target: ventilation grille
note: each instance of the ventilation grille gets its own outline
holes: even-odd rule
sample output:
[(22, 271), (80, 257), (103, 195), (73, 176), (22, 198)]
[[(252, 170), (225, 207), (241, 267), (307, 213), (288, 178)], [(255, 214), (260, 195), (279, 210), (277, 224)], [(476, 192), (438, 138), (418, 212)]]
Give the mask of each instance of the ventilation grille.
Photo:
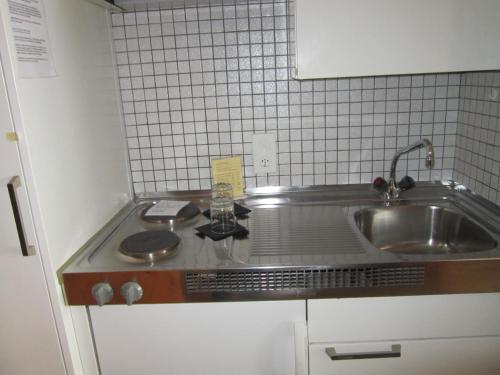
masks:
[(424, 266), (413, 266), (409, 267), (370, 267), (315, 269), (255, 271), (200, 272), (186, 273), (186, 287), (187, 293), (212, 292), (237, 292), (246, 291), (253, 292), (298, 289), (320, 289), (343, 288), (402, 286), (414, 286), (423, 285), (424, 279)]

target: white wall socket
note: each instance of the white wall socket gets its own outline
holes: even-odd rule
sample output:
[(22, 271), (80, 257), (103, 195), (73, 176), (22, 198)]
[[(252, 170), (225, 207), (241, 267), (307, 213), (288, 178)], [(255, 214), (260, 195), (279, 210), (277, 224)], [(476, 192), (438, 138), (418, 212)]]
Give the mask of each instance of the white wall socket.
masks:
[(270, 133), (264, 134), (254, 134), (252, 144), (253, 142), (253, 160), (254, 170), (256, 174), (271, 173), (276, 172), (277, 164), (277, 157), (276, 140), (275, 135)]

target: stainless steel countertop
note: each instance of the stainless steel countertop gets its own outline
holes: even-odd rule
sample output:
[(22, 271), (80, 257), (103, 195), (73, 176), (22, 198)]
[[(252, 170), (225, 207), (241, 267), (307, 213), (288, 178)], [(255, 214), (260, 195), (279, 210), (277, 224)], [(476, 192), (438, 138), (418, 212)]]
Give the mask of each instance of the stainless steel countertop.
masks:
[[(239, 222), (251, 232), (248, 239), (239, 240), (229, 239), (215, 242), (208, 238), (200, 239), (193, 228), (209, 223), (208, 219), (201, 214), (190, 220), (177, 224), (153, 224), (145, 222), (141, 219), (142, 212), (159, 199), (192, 201), (202, 211), (209, 207), (210, 191), (173, 192), (138, 196), (135, 201), (130, 203), (78, 252), (62, 269), (62, 273), (141, 271), (233, 270), (238, 269), (252, 270), (263, 269), (331, 267), (374, 264), (395, 264), (476, 259), (500, 259), (500, 248), (480, 252), (456, 254), (410, 255), (397, 254), (379, 250), (370, 244), (355, 227), (353, 215), (360, 208), (384, 205), (378, 193), (374, 192), (368, 184), (356, 185), (326, 186), (296, 188), (273, 187), (248, 189), (246, 197), (237, 202), (252, 209), (249, 218)], [(500, 244), (500, 208), (461, 186), (438, 182), (418, 183), (416, 188), (402, 193), (400, 198), (392, 204), (406, 204), (439, 205), (464, 213), (485, 228)], [(171, 229), (182, 239), (173, 257), (155, 262), (131, 261), (117, 251), (120, 242), (126, 237), (134, 233), (152, 229)]]

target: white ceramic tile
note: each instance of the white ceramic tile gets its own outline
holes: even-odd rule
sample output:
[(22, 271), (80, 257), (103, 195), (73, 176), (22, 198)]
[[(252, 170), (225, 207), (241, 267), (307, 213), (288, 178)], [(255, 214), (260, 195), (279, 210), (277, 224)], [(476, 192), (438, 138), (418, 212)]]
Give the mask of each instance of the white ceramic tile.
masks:
[[(125, 118), (130, 156), (134, 161), (132, 177), (136, 191), (160, 191), (164, 189), (195, 189), (210, 186), (210, 159), (233, 154), (243, 156), (247, 186), (369, 182), (374, 174), (387, 174), (387, 165), (396, 146), (425, 135), (431, 137), (447, 157), (438, 163), (443, 170), (421, 174), (419, 163), (409, 165), (421, 179), (447, 175), (453, 167), (455, 141), (460, 141), (456, 124), (459, 117), (460, 74), (449, 74), (298, 81), (290, 80), (288, 72), (287, 4), (279, 1), (275, 3), (256, 3), (144, 12), (131, 12), (112, 16), (114, 38)], [(254, 131), (269, 132), (275, 130), (279, 141), (278, 173), (268, 176), (254, 176), (249, 139)], [(496, 134), (496, 123), (489, 118), (462, 116), (479, 123), (484, 129)], [(481, 108), (498, 116), (498, 107), (481, 104)], [(487, 96), (487, 90), (469, 90), (470, 95)], [(140, 170), (135, 160), (139, 156), (146, 161)], [(480, 178), (492, 181), (490, 174), (482, 174)], [(478, 82), (490, 76), (475, 76)], [(483, 138), (489, 139), (491, 134), (483, 133)], [(492, 147), (487, 156), (495, 155)]]

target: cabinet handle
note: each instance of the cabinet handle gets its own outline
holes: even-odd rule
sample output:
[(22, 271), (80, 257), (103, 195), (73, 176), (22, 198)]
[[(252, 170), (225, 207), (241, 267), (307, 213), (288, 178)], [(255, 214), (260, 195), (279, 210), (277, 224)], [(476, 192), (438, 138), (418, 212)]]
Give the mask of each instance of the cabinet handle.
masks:
[(401, 345), (397, 344), (391, 346), (391, 351), (369, 352), (347, 353), (337, 353), (334, 347), (326, 348), (325, 350), (326, 354), (330, 357), (331, 360), (348, 360), (361, 359), (378, 358), (382, 358), (401, 357)]
[(15, 176), (8, 182), (7, 186), (12, 207), (14, 217), (18, 234), (21, 250), (23, 256), (27, 256), (34, 255), (34, 246), (28, 246), (26, 241), (26, 237), (23, 225), (16, 194), (16, 189), (21, 186), (21, 180), (19, 176)]

